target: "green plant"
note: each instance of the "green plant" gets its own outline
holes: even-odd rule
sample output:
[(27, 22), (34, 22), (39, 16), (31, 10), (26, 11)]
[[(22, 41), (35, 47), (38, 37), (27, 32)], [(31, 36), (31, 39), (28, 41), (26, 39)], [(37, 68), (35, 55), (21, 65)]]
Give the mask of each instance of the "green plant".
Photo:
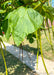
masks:
[[(0, 6), (1, 6), (0, 13), (1, 16), (0, 21), (0, 33), (1, 31), (0, 35), (2, 35), (2, 32), (3, 30), (8, 41), (10, 37), (10, 33), (11, 34), (13, 38), (16, 45), (18, 46), (23, 42), (26, 37), (27, 37), (28, 40), (29, 38), (29, 42), (32, 43), (34, 42), (34, 38), (36, 38), (37, 42), (38, 51), (39, 49), (39, 45), (40, 43), (40, 48), (42, 60), (46, 71), (47, 73), (47, 75), (49, 75), (47, 70), (45, 64), (43, 57), (42, 49), (41, 42), (41, 35), (40, 31), (43, 29), (45, 33), (46, 36), (46, 34), (45, 27), (43, 23), (44, 19), (43, 21), (43, 17), (46, 17), (48, 20), (48, 17), (51, 21), (51, 24), (53, 22), (54, 18), (54, 8), (53, 8), (50, 6), (46, 6), (45, 3), (47, 2), (48, 4), (48, 0), (39, 0), (35, 1), (37, 0), (31, 2), (28, 0), (26, 0), (26, 3), (25, 0), (24, 0), (24, 4), (23, 2), (19, 0), (20, 1), (14, 0), (10, 0), (10, 2), (5, 0), (6, 1), (1, 1), (1, 5)], [(53, 50), (53, 45), (52, 47), (50, 32), (49, 27), (48, 25), (49, 37), (50, 41), (49, 41), (47, 35), (46, 37), (47, 39), (51, 45), (51, 46)], [(38, 61), (38, 57), (39, 51), (37, 53), (37, 63)], [(3, 17), (4, 15), (4, 19)]]
[(25, 4), (33, 1), (34, 0), (22, 0)]

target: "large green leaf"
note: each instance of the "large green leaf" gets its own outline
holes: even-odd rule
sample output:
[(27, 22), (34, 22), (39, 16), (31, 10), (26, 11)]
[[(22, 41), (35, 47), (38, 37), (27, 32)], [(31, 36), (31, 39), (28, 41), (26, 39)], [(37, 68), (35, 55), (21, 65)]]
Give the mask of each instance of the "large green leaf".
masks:
[[(12, 35), (15, 42), (17, 46), (20, 45), (20, 44), (25, 38), (28, 34), (32, 33), (42, 27), (43, 19), (43, 17), (36, 11), (31, 8), (19, 7), (19, 8), (8, 14), (9, 15), (5, 18), (8, 19), (8, 29), (6, 35), (11, 33), (9, 33), (9, 31), (13, 33), (12, 34)], [(8, 35), (7, 37), (9, 37)], [(9, 29), (10, 29), (11, 30), (9, 30)]]

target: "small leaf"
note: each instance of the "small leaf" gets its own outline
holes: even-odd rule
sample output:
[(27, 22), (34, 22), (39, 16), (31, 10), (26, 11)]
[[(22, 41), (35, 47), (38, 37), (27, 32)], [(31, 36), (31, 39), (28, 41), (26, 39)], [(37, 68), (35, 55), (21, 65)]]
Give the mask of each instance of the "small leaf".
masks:
[(29, 44), (30, 42), (32, 44), (34, 41), (33, 37), (32, 39), (31, 37), (29, 40)]
[(0, 14), (5, 13), (7, 11), (5, 10), (0, 10)]

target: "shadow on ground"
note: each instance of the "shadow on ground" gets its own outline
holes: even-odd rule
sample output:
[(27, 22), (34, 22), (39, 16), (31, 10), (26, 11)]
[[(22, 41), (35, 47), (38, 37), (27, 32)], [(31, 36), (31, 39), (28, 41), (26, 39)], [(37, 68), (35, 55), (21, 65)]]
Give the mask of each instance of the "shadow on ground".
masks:
[[(22, 46), (24, 50), (28, 51), (32, 53), (33, 52), (36, 56), (37, 54), (38, 49), (33, 47), (31, 47), (27, 44), (28, 45), (24, 45)], [(39, 56), (41, 53), (39, 48), (39, 50)]]
[[(29, 46), (29, 44), (25, 45), (19, 46), (17, 47), (20, 48), (24, 50), (35, 54), (36, 56), (37, 54), (38, 49), (33, 47)], [(39, 56), (41, 53), (39, 48), (39, 50)], [(12, 45), (16, 47), (18, 46), (14, 45)]]
[[(8, 75), (34, 75), (31, 70), (32, 69), (29, 69), (26, 65), (22, 63), (15, 57), (8, 52), (7, 53), (5, 57), (7, 65), (8, 71)], [(5, 75), (5, 67), (3, 61), (2, 55), (0, 53), (0, 75)], [(36, 74), (35, 73), (35, 75), (36, 75)]]

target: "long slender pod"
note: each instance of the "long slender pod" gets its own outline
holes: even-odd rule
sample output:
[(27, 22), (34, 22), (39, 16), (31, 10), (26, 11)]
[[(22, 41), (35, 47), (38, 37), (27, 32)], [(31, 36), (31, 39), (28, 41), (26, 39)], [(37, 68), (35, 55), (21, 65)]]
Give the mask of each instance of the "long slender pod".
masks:
[(38, 69), (38, 60), (39, 50), (39, 46), (38, 35), (38, 31), (36, 31), (36, 35), (37, 45), (38, 50), (37, 53), (37, 68), (35, 69)]
[(51, 23), (52, 27), (53, 39), (54, 41), (54, 27), (52, 21)]
[[(47, 36), (46, 31), (44, 28), (44, 33), (47, 40), (49, 44), (51, 44)], [(43, 26), (45, 29), (46, 23), (46, 19), (43, 18)], [(44, 24), (44, 22), (45, 22), (45, 23)]]
[[(54, 40), (54, 29), (53, 22), (51, 22), (52, 28), (53, 38)], [(52, 6), (52, 1), (53, 0), (48, 0), (48, 6)], [(51, 5), (49, 2), (51, 1)]]
[(4, 47), (5, 52), (5, 56), (7, 54), (6, 51), (6, 47), (1, 37), (1, 41)]
[(42, 60), (45, 70), (47, 74), (48, 75), (49, 75), (49, 74), (46, 67), (43, 56), (42, 49), (41, 38), (41, 33), (39, 28), (39, 36), (40, 48)]
[(53, 50), (53, 46), (51, 37), (50, 30), (48, 22), (48, 18), (46, 18), (48, 29), (49, 37), (51, 46), (52, 52)]
[(1, 42), (0, 43), (1, 48), (1, 52), (4, 62), (6, 71), (6, 75), (8, 75), (7, 67), (4, 55)]
[[(51, 48), (53, 52), (53, 46), (50, 33), (50, 28), (48, 22), (48, 18), (46, 18), (48, 27), (49, 37), (51, 45)], [(48, 6), (50, 6), (50, 2), (49, 4), (50, 1), (48, 0)]]

